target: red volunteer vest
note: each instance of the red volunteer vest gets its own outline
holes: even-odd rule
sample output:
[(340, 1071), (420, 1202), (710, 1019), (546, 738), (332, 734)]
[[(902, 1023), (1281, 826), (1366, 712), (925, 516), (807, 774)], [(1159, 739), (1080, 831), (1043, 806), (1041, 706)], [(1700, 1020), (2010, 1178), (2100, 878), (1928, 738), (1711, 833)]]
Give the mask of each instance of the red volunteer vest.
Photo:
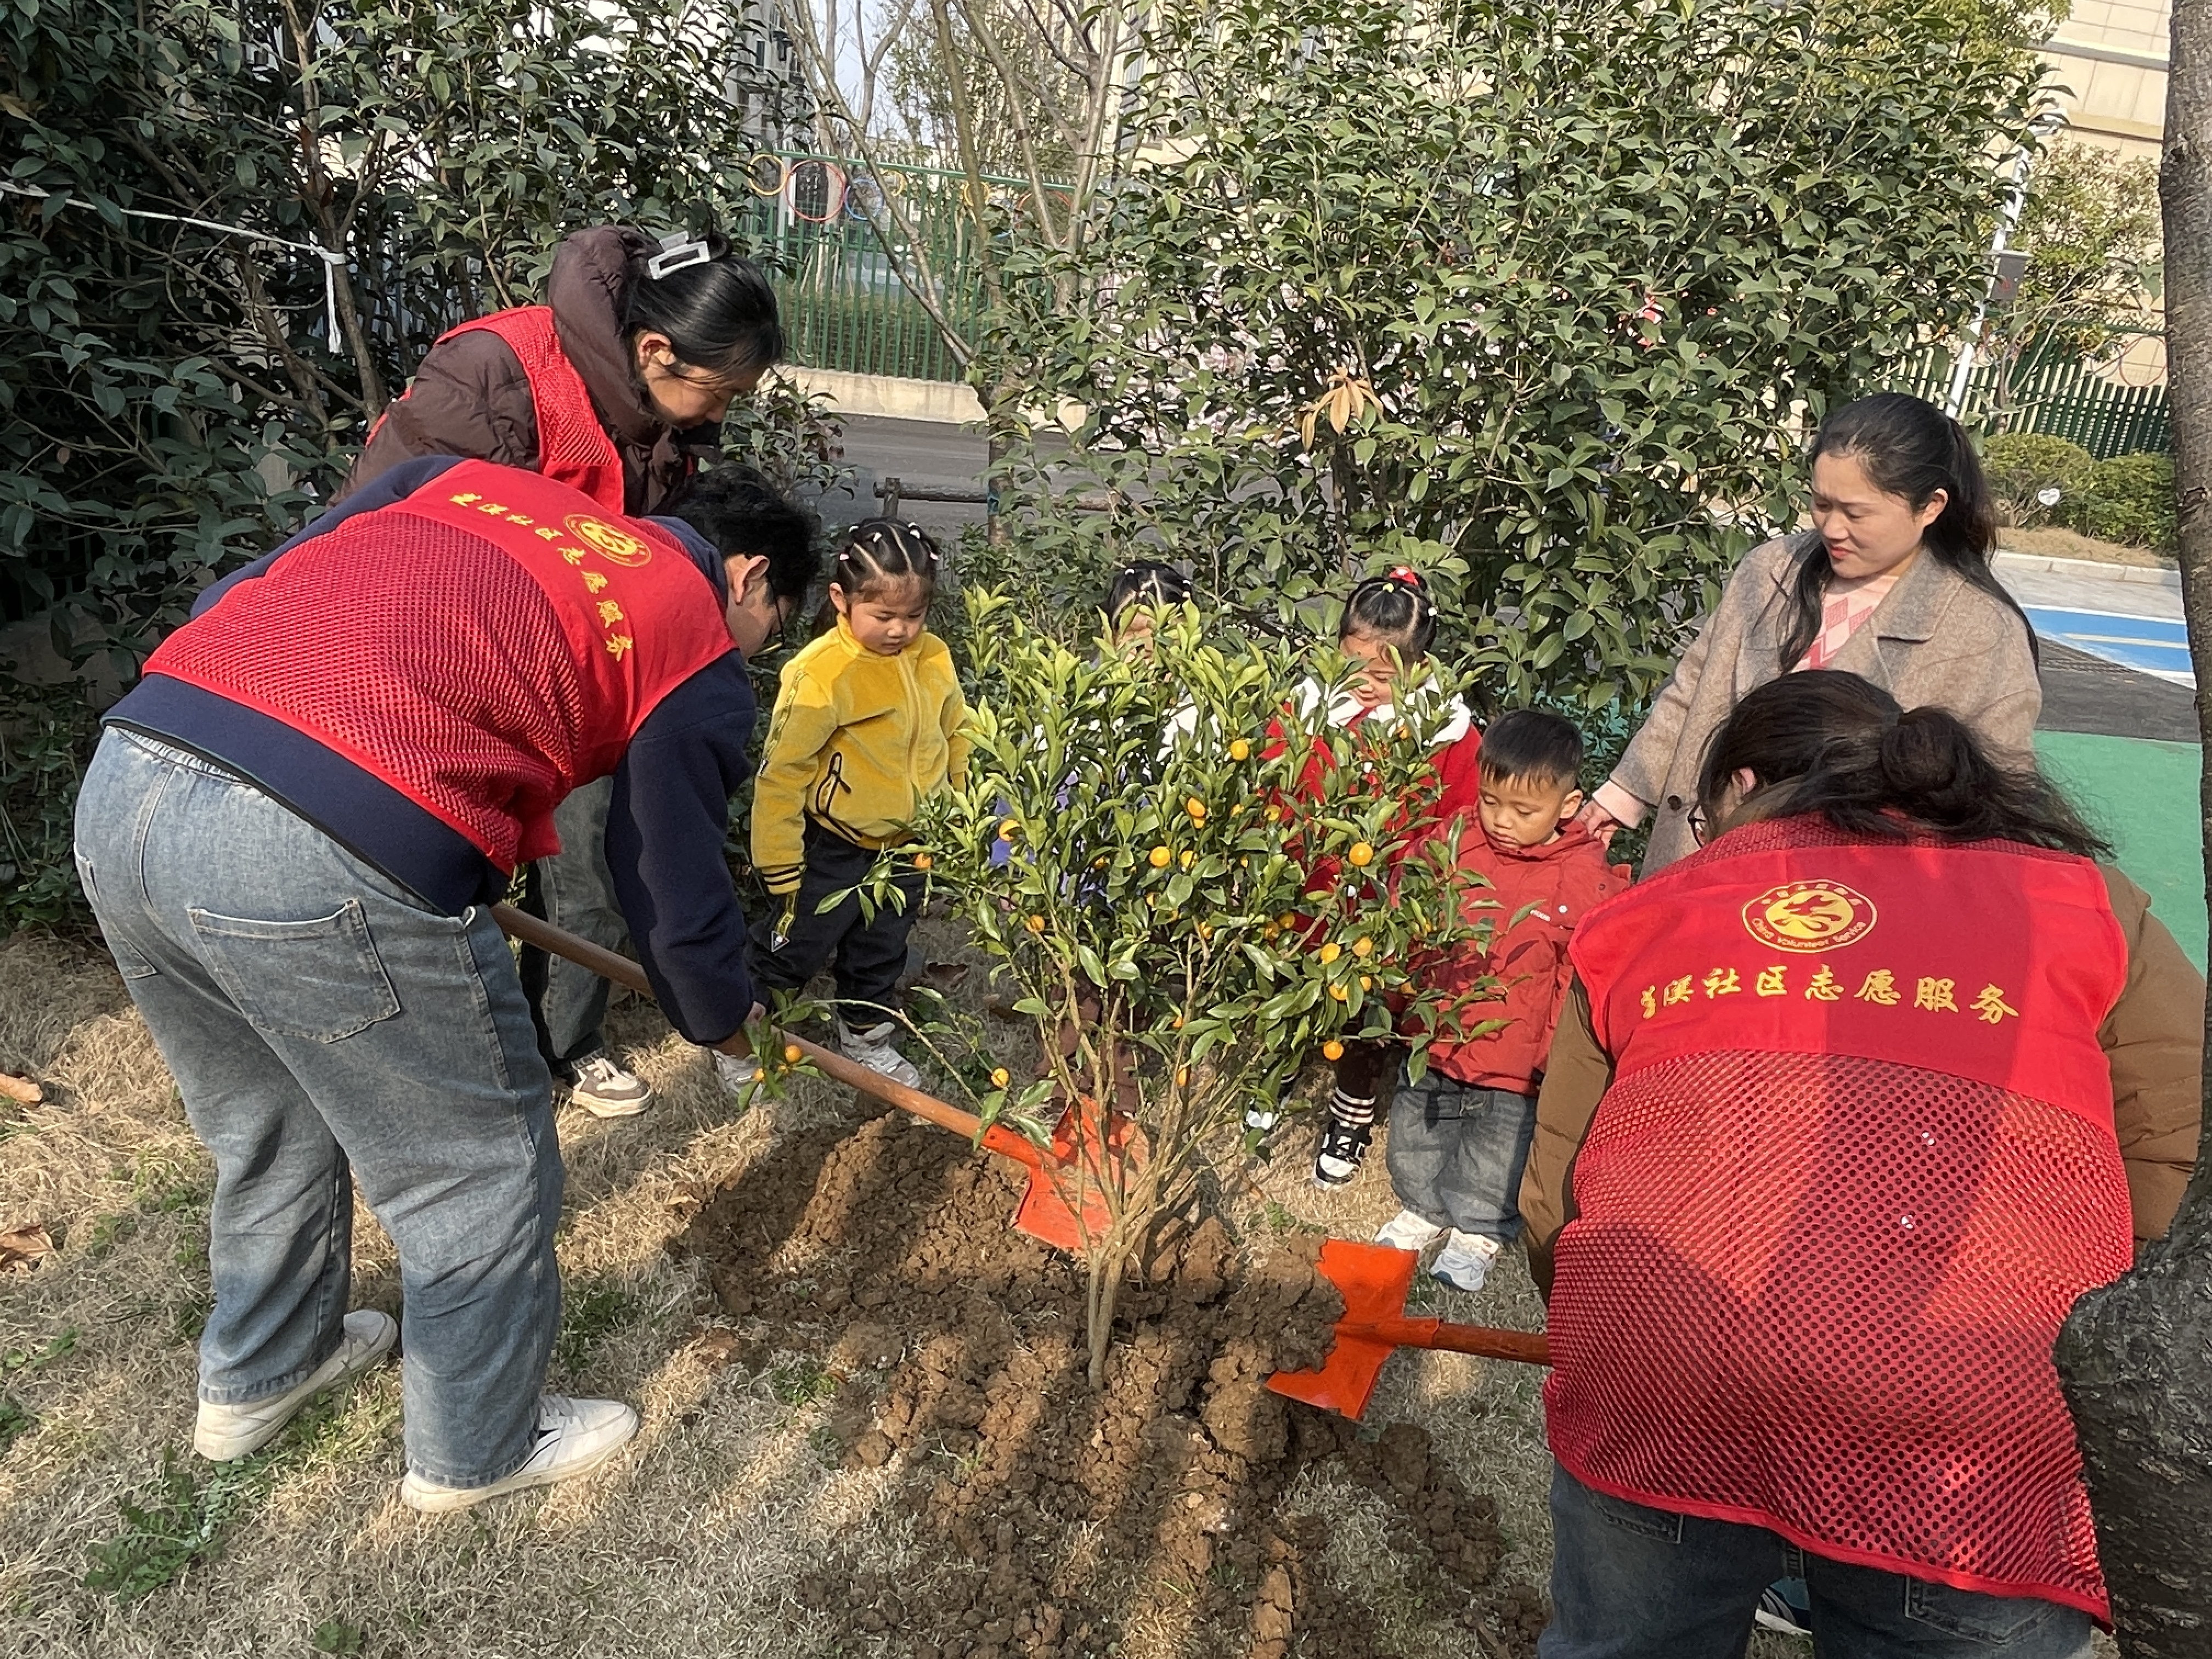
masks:
[(459, 325), (442, 337), (441, 342), (477, 330), (494, 333), (511, 349), (526, 374), (532, 398), (539, 448), (538, 473), (591, 496), (609, 512), (623, 513), (627, 498), (621, 457), (603, 426), (583, 380), (562, 349), (550, 307), (532, 306), (497, 313)]
[(1749, 826), (1592, 912), (1569, 947), (1615, 1073), (1574, 1168), (1576, 1215), (1559, 1240), (1548, 1324), (1556, 1369), (1545, 1387), (1550, 1443), (1563, 1466), (1591, 1487), (1670, 1510), (1765, 1527), (1819, 1554), (1987, 1593), (2039, 1596), (2108, 1616), (2078, 1453), (2051, 1356), (2057, 1330), (2079, 1293), (2118, 1277), (2131, 1262), (2130, 1212), (2098, 1030), (2124, 987), (2126, 949), (2098, 870), (2089, 860), (2007, 843), (1865, 842), (1802, 818)]
[(372, 773), (460, 832), (503, 870), (557, 851), (551, 811), (575, 787), (613, 772), (636, 730), (670, 690), (733, 648), (716, 591), (682, 546), (650, 522), (609, 516), (588, 496), (533, 472), (465, 460), (394, 506), (358, 514), (290, 551), (168, 638), (145, 665), (148, 674), (167, 674), (282, 721)]

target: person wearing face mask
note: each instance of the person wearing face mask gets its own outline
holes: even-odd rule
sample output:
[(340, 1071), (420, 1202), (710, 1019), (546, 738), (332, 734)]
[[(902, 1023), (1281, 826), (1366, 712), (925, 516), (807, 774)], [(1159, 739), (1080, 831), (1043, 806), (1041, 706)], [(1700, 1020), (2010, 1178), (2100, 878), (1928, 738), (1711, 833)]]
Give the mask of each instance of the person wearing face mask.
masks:
[(112, 709), (76, 806), (77, 869), (107, 943), (217, 1168), (209, 1244), (215, 1300), (201, 1342), (196, 1451), (227, 1462), (262, 1448), (316, 1395), (377, 1363), (398, 1332), (380, 1311), (347, 1312), (354, 1182), (396, 1245), (404, 1313), (405, 1504), (435, 1513), (582, 1474), (615, 1454), (638, 1426), (629, 1407), (541, 1393), (561, 1311), (554, 1240), (564, 1180), (550, 1090), (514, 960), (490, 911), (518, 866), (549, 850), (557, 803), (581, 784), (612, 777), (606, 851), (626, 926), (670, 1022), (695, 1043), (725, 1042), (758, 1012), (741, 913), (724, 859), (729, 798), (745, 776), (756, 706), (744, 659), (782, 625), (816, 574), (811, 525), (762, 547), (746, 498), (766, 486), (738, 468), (717, 469), (659, 518), (623, 518), (572, 487), (512, 467), (437, 456), (403, 464), (260, 561), (210, 586)]
[(1747, 555), (1620, 762), (1583, 809), (1583, 823), (1608, 843), (1617, 827), (1651, 823), (1644, 873), (1654, 873), (1694, 849), (1690, 823), (1699, 767), (1711, 738), (1745, 694), (1784, 673), (1824, 667), (1859, 674), (1910, 707), (1938, 706), (1958, 716), (2006, 763), (2033, 765), (2031, 737), (2041, 702), (2033, 633), (2026, 616), (1990, 573), (1996, 526), (1990, 489), (1967, 433), (1929, 403), (1903, 393), (1884, 393), (1860, 399), (1827, 416), (1812, 444), (1813, 530), (1765, 543)]
[[(437, 454), (475, 458), (536, 471), (585, 492), (611, 513), (653, 514), (695, 474), (700, 454), (718, 455), (716, 432), (733, 399), (750, 392), (785, 349), (776, 298), (765, 276), (714, 232), (656, 239), (626, 227), (598, 227), (569, 235), (556, 252), (544, 303), (499, 312), (453, 329), (424, 357), (407, 392), (387, 408), (334, 501), (343, 504), (410, 458)], [(605, 981), (567, 960), (526, 947), (521, 963), (543, 1053), (576, 1103), (598, 1117), (634, 1116), (650, 1103), (651, 1089), (610, 1052), (603, 1027), (610, 988)], [(527, 876), (523, 907), (594, 944), (617, 949), (626, 938), (604, 845), (611, 779), (576, 789), (556, 811), (559, 850), (536, 862)]]

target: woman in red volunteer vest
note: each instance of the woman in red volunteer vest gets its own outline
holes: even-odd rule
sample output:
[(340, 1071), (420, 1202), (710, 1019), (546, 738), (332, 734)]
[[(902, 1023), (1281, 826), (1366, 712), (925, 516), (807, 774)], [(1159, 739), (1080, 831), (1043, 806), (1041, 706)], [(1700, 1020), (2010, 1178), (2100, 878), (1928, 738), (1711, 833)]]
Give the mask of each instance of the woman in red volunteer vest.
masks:
[(1544, 1659), (1717, 1659), (1742, 1653), (1763, 1587), (1802, 1571), (1819, 1653), (2085, 1659), (2107, 1605), (2075, 1444), (2050, 1352), (2074, 1298), (2128, 1267), (2134, 1242), (2163, 1235), (2196, 1158), (2204, 981), (2060, 795), (2033, 772), (2002, 770), (1956, 716), (1898, 702), (1855, 675), (1815, 670), (1773, 681), (1745, 696), (1708, 751), (1698, 799), (1709, 845), (1589, 915), (1570, 949), (1578, 978), (1554, 1042), (1521, 1201), (1556, 1361), (1545, 1392), (1554, 1472), (1554, 1620), (1540, 1644)]
[(717, 468), (665, 519), (622, 518), (571, 487), (514, 468), (434, 457), (408, 463), (206, 594), (112, 710), (77, 804), (77, 868), (109, 947), (216, 1165), (209, 1249), (215, 1303), (202, 1337), (195, 1450), (228, 1462), (266, 1445), (314, 1395), (379, 1362), (398, 1333), (385, 1312), (348, 1310), (355, 1184), (396, 1244), (405, 1326), (404, 1503), (437, 1512), (584, 1473), (619, 1449), (637, 1427), (628, 1406), (541, 1394), (561, 1305), (553, 1240), (564, 1182), (549, 1085), (514, 962), (489, 909), (517, 865), (550, 850), (556, 806), (581, 784), (612, 778), (608, 849), (623, 915), (672, 1023), (696, 1043), (727, 1039), (755, 1006), (744, 927), (723, 857), (729, 797), (747, 775), (755, 704), (744, 660), (796, 606), (815, 574), (812, 525), (744, 468)]
[[(439, 454), (481, 459), (538, 472), (585, 492), (611, 513), (653, 514), (693, 474), (697, 453), (718, 454), (717, 430), (732, 399), (750, 391), (784, 349), (776, 298), (766, 277), (716, 234), (655, 240), (635, 229), (601, 226), (567, 237), (555, 255), (544, 304), (499, 312), (452, 330), (424, 357), (407, 392), (389, 407), (336, 499), (342, 503), (406, 459)], [(632, 1116), (649, 1103), (650, 1089), (609, 1053), (603, 1029), (609, 986), (586, 969), (527, 949), (521, 963), (543, 1053), (580, 1104), (599, 1116)], [(625, 935), (604, 848), (609, 781), (574, 791), (556, 816), (562, 850), (533, 865), (525, 905), (562, 927), (612, 949)]]

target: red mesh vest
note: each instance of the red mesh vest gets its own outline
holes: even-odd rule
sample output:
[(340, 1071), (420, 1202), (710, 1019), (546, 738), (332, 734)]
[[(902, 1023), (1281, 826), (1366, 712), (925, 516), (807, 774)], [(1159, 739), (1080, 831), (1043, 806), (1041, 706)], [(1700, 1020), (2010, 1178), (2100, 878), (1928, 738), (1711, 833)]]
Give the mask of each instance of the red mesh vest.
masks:
[(1573, 1170), (1576, 1216), (1559, 1237), (1548, 1323), (1556, 1368), (1545, 1389), (1550, 1442), (1562, 1465), (1587, 1485), (1633, 1502), (1769, 1528), (1819, 1554), (1989, 1593), (2039, 1596), (2107, 1616), (2075, 1437), (2050, 1353), (2075, 1297), (2130, 1265), (2130, 1212), (2098, 1030), (2124, 987), (2126, 951), (2099, 871), (2088, 860), (2002, 842), (1957, 846), (1853, 841), (1802, 818), (1747, 827), (1591, 913), (1570, 945), (1615, 1073)]
[(590, 495), (609, 512), (623, 513), (626, 501), (623, 464), (594, 408), (585, 384), (562, 349), (550, 307), (532, 306), (497, 313), (458, 325), (441, 340), (477, 330), (494, 333), (512, 349), (526, 375), (531, 389), (538, 431), (539, 473)]
[(635, 731), (670, 690), (733, 648), (716, 591), (683, 548), (649, 522), (609, 517), (585, 495), (532, 472), (465, 460), (396, 505), (356, 515), (281, 556), (260, 578), (240, 583), (163, 643), (145, 665), (283, 721), (383, 780), (465, 836), (503, 870), (556, 851), (551, 810), (574, 787), (612, 773)]

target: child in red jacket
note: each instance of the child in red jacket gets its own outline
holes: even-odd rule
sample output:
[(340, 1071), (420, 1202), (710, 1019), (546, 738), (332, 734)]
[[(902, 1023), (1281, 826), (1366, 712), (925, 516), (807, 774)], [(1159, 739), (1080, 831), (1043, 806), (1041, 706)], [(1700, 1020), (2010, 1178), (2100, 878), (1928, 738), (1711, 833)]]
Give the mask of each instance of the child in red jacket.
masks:
[(1468, 987), (1485, 975), (1503, 981), (1496, 999), (1464, 1002), (1452, 1012), (1462, 1032), (1502, 1019), (1498, 1028), (1457, 1042), (1441, 1036), (1428, 1049), (1428, 1072), (1419, 1083), (1401, 1082), (1389, 1111), (1387, 1165), (1403, 1210), (1378, 1232), (1377, 1242), (1416, 1252), (1444, 1237), (1431, 1275), (1455, 1289), (1479, 1290), (1496, 1257), (1522, 1226), (1516, 1200), (1533, 1136), (1538, 1087), (1570, 977), (1567, 937), (1585, 910), (1627, 884), (1626, 867), (1608, 867), (1604, 849), (1574, 817), (1581, 805), (1582, 738), (1570, 721), (1544, 712), (1518, 709), (1493, 720), (1480, 740), (1478, 820), (1459, 830), (1459, 862), (1491, 883), (1471, 892), (1469, 921), (1488, 918), (1496, 930), (1486, 951), (1470, 949), (1439, 964), (1428, 977), (1439, 988)]

